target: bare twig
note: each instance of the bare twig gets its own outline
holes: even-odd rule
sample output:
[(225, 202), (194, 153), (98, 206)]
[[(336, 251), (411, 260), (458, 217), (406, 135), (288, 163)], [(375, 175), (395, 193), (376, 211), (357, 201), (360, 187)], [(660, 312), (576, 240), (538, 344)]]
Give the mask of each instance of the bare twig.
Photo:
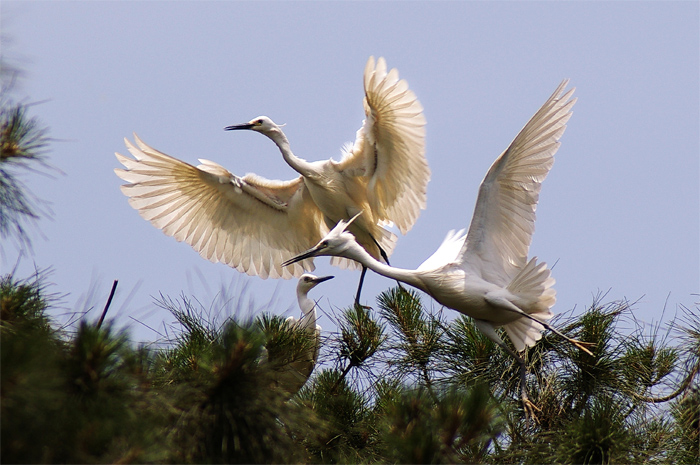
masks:
[(107, 301), (103, 311), (97, 325), (97, 330), (101, 327), (104, 320), (107, 312), (114, 296), (118, 282), (118, 280), (114, 280), (111, 290), (110, 294)]

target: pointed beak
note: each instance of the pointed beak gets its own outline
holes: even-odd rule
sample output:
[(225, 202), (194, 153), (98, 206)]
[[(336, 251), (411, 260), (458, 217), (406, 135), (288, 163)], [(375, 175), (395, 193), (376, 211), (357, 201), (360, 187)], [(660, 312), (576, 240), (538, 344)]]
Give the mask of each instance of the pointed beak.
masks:
[(325, 276), (323, 277), (319, 277), (314, 280), (314, 283), (317, 284), (327, 281), (335, 277), (333, 276)]
[(311, 249), (286, 261), (282, 263), (282, 266), (287, 266), (296, 263), (305, 259), (314, 257), (319, 247), (318, 245)]
[(250, 129), (254, 126), (252, 123), (245, 123), (243, 124), (233, 125), (225, 127), (224, 130), (228, 130), (227, 131), (231, 130)]

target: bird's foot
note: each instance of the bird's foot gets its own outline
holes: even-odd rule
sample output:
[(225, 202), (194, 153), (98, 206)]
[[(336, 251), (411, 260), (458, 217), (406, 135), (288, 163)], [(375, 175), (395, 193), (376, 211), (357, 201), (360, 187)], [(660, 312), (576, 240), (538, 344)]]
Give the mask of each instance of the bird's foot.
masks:
[(354, 304), (355, 307), (358, 307), (367, 310), (369, 310), (373, 307), (360, 304), (358, 301), (355, 301)]
[(539, 421), (534, 411), (541, 412), (541, 409), (537, 407), (534, 403), (530, 401), (526, 394), (522, 394), (522, 400), (526, 419), (534, 421), (534, 423), (539, 424)]
[(578, 348), (589, 355), (593, 356), (594, 355), (589, 348), (592, 348), (596, 346), (596, 344), (591, 342), (585, 342), (570, 338), (569, 341), (571, 343)]

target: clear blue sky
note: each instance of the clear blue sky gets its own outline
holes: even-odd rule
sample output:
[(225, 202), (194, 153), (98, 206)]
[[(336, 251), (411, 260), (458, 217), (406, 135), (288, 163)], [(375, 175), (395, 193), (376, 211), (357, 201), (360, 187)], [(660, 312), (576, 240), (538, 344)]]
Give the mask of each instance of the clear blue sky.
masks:
[[(697, 309), (699, 285), (699, 178), (699, 2), (331, 2), (20, 2), (3, 0), (2, 7), (3, 56), (28, 72), (17, 91), (33, 101), (47, 101), (32, 108), (55, 137), (49, 160), (66, 174), (52, 178), (34, 175), (24, 178), (36, 195), (51, 202), (55, 219), (39, 222), (43, 236), (34, 235), (34, 254), (19, 261), (18, 276), (27, 276), (34, 267), (53, 267), (51, 291), (66, 294), (62, 304), (68, 311), (93, 306), (97, 318), (114, 278), (121, 282), (110, 315), (129, 325), (131, 316), (160, 328), (169, 315), (154, 308), (152, 297), (161, 292), (176, 298), (182, 291), (208, 305), (222, 286), (235, 294), (243, 288), (259, 307), (276, 291), (275, 312), (296, 311), (293, 281), (264, 281), (206, 261), (186, 245), (164, 235), (138, 216), (119, 189), (114, 151), (126, 153), (122, 139), (135, 132), (155, 148), (194, 164), (199, 157), (214, 160), (238, 175), (253, 172), (273, 180), (296, 177), (269, 140), (251, 132), (225, 132), (222, 128), (264, 114), (283, 124), (295, 153), (309, 160), (339, 158), (341, 145), (353, 140), (362, 120), (362, 71), (369, 55), (382, 56), (407, 80), (425, 108), (427, 123), (427, 156), (432, 172), (427, 206), (412, 231), (400, 239), (391, 264), (414, 268), (438, 246), (447, 230), (468, 226), (480, 181), (491, 164), (563, 78), (570, 78), (578, 99), (551, 173), (543, 185), (531, 254), (553, 265), (558, 301), (554, 312), (581, 311), (602, 291), (606, 301), (623, 298), (637, 301), (636, 314), (642, 322), (659, 322), (668, 296), (666, 321), (680, 305)], [(324, 257), (317, 260), (317, 273), (338, 276), (313, 291), (325, 310), (351, 305), (359, 273), (334, 269)], [(374, 304), (374, 296), (395, 283), (369, 273), (362, 300)], [(14, 246), (3, 243), (0, 272), (9, 272), (18, 261)], [(134, 338), (149, 341), (157, 336), (141, 327)], [(320, 323), (330, 328), (327, 316)]]

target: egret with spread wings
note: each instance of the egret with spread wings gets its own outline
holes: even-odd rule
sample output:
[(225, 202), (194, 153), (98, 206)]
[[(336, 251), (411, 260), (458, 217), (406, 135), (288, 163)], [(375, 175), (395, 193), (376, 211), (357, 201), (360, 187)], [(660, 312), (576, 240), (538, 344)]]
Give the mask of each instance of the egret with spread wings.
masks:
[(542, 183), (553, 165), (555, 153), (576, 99), (572, 99), (573, 89), (563, 94), (568, 81), (564, 81), (524, 127), (509, 146), (493, 163), (481, 184), (472, 221), (467, 234), (450, 232), (436, 252), (415, 270), (395, 268), (380, 262), (365, 251), (346, 230), (349, 225), (343, 220), (313, 248), (285, 263), (290, 264), (316, 256), (339, 256), (356, 260), (377, 273), (411, 285), (427, 293), (443, 305), (473, 318), (478, 328), (517, 359), (521, 368), (521, 396), (526, 409), (532, 408), (525, 390), (525, 365), (523, 359), (505, 345), (495, 329), (502, 326), (518, 352), (536, 343), (545, 327), (588, 352), (584, 344), (562, 334), (547, 323), (552, 316), (551, 308), (555, 302), (554, 280), (545, 263), (537, 263), (536, 257), (528, 260), (528, 252), (534, 230), (535, 212)]
[[(126, 139), (126, 146), (135, 159), (115, 154), (126, 169), (115, 169), (116, 174), (129, 184), (121, 186), (130, 203), (142, 216), (166, 234), (189, 244), (205, 258), (214, 262), (222, 262), (252, 276), (290, 278), (314, 269), (312, 261), (306, 260), (289, 267), (282, 267), (283, 262), (313, 246), (341, 220), (348, 220), (361, 211), (363, 216), (351, 224), (349, 230), (360, 244), (373, 258), (387, 262), (397, 238), (383, 226), (394, 223), (403, 235), (410, 230), (426, 203), (426, 194), (430, 173), (424, 151), (425, 121), (419, 101), (395, 69), (387, 71), (385, 59), (370, 57), (364, 71), (364, 99), (365, 119), (353, 145), (346, 149), (342, 159), (309, 162), (292, 154), (289, 142), (279, 126), (266, 117), (258, 117), (245, 124), (230, 126), (225, 129), (250, 129), (264, 134), (276, 143), (284, 159), (300, 176), (289, 181), (267, 180), (252, 173), (240, 178), (213, 161), (200, 159), (200, 165), (196, 167), (155, 150), (134, 135), (136, 146)], [(335, 258), (332, 263), (343, 266), (354, 266), (354, 262)], [(355, 299), (359, 302), (362, 279)]]

